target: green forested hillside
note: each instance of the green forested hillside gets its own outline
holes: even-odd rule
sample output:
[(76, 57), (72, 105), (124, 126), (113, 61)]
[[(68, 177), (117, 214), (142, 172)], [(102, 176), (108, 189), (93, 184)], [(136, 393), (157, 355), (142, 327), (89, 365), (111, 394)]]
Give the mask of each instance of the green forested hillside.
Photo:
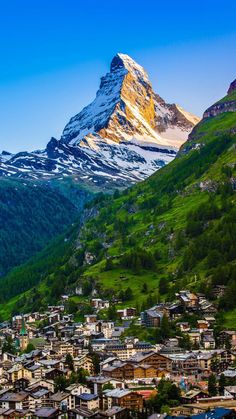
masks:
[[(71, 230), (62, 255), (54, 247), (54, 262), (46, 264), (42, 271), (39, 257), (13, 272), (0, 283), (0, 294), (4, 300), (9, 298), (11, 310), (28, 310), (36, 301), (39, 308), (59, 299), (62, 293), (73, 291), (76, 285), (81, 285), (85, 297), (89, 295), (92, 289), (96, 288), (101, 296), (111, 297), (116, 296), (137, 306), (142, 307), (149, 305), (158, 298), (173, 299), (175, 292), (184, 287), (205, 291), (209, 298), (213, 297), (212, 290), (216, 284), (225, 284), (227, 288), (225, 296), (219, 302), (219, 308), (231, 309), (236, 306), (234, 295), (236, 288), (236, 246), (235, 242), (236, 224), (236, 132), (236, 113), (228, 112), (202, 121), (194, 130), (189, 141), (183, 146), (177, 158), (168, 165), (143, 182), (122, 193), (116, 191), (113, 198), (106, 196), (97, 196), (96, 200), (87, 205), (87, 220), (81, 230), (76, 224)], [(27, 292), (17, 300), (17, 308), (15, 302), (20, 290), (15, 288), (16, 283), (21, 284), (21, 291)], [(30, 275), (26, 272), (31, 272), (31, 281), (26, 280)], [(3, 305), (1, 313), (8, 307)]]
[[(87, 191), (80, 190), (75, 196), (74, 202), (70, 197), (67, 197), (63, 190), (59, 190), (57, 186), (52, 187), (42, 183), (8, 179), (1, 178), (0, 185), (0, 277), (11, 268), (24, 262), (40, 250), (54, 237), (63, 231), (69, 225), (73, 222), (78, 215), (78, 207), (81, 208), (88, 197)], [(72, 188), (67, 187), (68, 191)], [(63, 186), (64, 190), (67, 188)]]

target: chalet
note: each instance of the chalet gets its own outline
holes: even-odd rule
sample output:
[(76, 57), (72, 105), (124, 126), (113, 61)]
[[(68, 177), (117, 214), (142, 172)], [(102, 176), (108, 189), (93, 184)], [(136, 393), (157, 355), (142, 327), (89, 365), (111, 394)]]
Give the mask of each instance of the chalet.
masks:
[(205, 320), (209, 323), (210, 327), (212, 327), (216, 321), (215, 317), (213, 316), (204, 316), (204, 320)]
[(27, 391), (33, 391), (40, 388), (47, 388), (52, 392), (54, 392), (54, 384), (53, 380), (45, 379), (39, 379), (41, 380), (37, 380), (29, 384)]
[(49, 324), (54, 324), (58, 322), (59, 322), (61, 317), (60, 312), (52, 312), (48, 317)]
[(132, 411), (141, 411), (143, 408), (143, 399), (142, 395), (141, 395), (136, 392), (125, 389), (117, 389), (113, 390), (104, 392), (103, 401), (103, 410), (110, 409), (115, 406), (118, 406), (129, 409)]
[(71, 396), (69, 393), (65, 392), (57, 392), (50, 397), (50, 401), (53, 408), (62, 410), (64, 411), (68, 409), (70, 405), (71, 401)]
[(193, 329), (188, 332), (188, 335), (192, 344), (196, 346), (199, 346), (200, 344), (201, 338), (201, 334), (197, 329)]
[(65, 355), (69, 353), (71, 356), (75, 356), (75, 349), (73, 345), (71, 343), (63, 341), (59, 341), (61, 342), (57, 342), (53, 347), (58, 353), (60, 355)]
[(94, 410), (99, 409), (99, 397), (97, 394), (89, 393), (83, 393), (75, 397), (76, 399), (76, 406), (90, 410)]
[(10, 383), (13, 383), (18, 380), (22, 378), (31, 379), (31, 374), (27, 369), (26, 370), (22, 364), (16, 364), (11, 368), (7, 371), (7, 373), (8, 379)]
[(46, 370), (45, 369), (44, 375), (45, 379), (50, 380), (55, 380), (55, 378), (57, 378), (62, 375), (63, 375), (63, 371), (59, 370), (61, 369), (55, 368), (50, 368)]
[(191, 293), (191, 292), (186, 290), (182, 290), (177, 294), (176, 295), (180, 302), (180, 304), (186, 308), (196, 309), (198, 307), (199, 301), (198, 296), (195, 294)]
[(185, 333), (189, 331), (190, 331), (190, 326), (188, 322), (178, 322), (180, 323), (176, 323), (176, 326), (180, 328), (181, 332)]
[(25, 367), (25, 368), (27, 371), (27, 376), (31, 378), (29, 379), (41, 379), (43, 375), (43, 373), (44, 367), (39, 363), (34, 363), (33, 365)]
[(208, 330), (209, 326), (209, 323), (205, 320), (197, 320), (197, 328), (199, 331), (201, 333), (207, 330)]
[(95, 314), (86, 314), (88, 315), (84, 315), (85, 319), (85, 322), (88, 323), (95, 323), (97, 320), (97, 315)]
[(167, 316), (172, 320), (174, 320), (181, 316), (182, 313), (183, 315), (184, 309), (183, 311), (183, 306), (179, 303), (174, 303), (169, 306), (168, 307), (166, 311)]
[(48, 408), (40, 408), (35, 411), (35, 416), (33, 416), (37, 419), (44, 419), (46, 418), (55, 419), (59, 418), (59, 410), (55, 408), (51, 408), (47, 407)]
[(92, 389), (92, 391), (94, 394), (98, 394), (100, 396), (102, 395), (103, 389), (105, 385), (109, 384), (113, 386), (113, 388), (125, 388), (125, 384), (124, 381), (110, 377), (106, 376), (94, 376), (96, 377), (89, 376), (91, 377), (87, 377), (88, 387)]
[(207, 332), (202, 334), (201, 342), (204, 349), (215, 349), (216, 345), (215, 339), (214, 338), (213, 333), (207, 333)]
[(170, 358), (160, 354), (160, 353), (155, 352), (151, 351), (145, 351), (147, 352), (138, 353), (129, 359), (129, 363), (130, 362), (137, 365), (147, 364), (155, 368), (157, 370), (167, 370), (167, 371), (171, 369), (171, 362)]
[(135, 315), (136, 317), (137, 312), (135, 308), (129, 307), (131, 308), (126, 308), (118, 310), (117, 309), (117, 314), (118, 318), (123, 319), (130, 319), (134, 317)]
[(89, 355), (84, 355), (74, 358), (74, 364), (75, 368), (83, 368), (88, 371), (90, 375), (94, 374), (94, 367), (92, 359)]
[(14, 382), (14, 388), (16, 392), (22, 391), (26, 389), (29, 386), (30, 380), (26, 378), (22, 377), (23, 378), (20, 378)]
[(197, 355), (193, 353), (189, 352), (190, 353), (182, 353), (170, 354), (168, 355), (170, 359), (172, 364), (171, 369), (173, 374), (190, 375), (197, 375), (199, 372), (199, 365), (197, 357)]
[(130, 418), (130, 416), (128, 410), (125, 408), (117, 406), (115, 406), (111, 408), (104, 411), (99, 411), (96, 416), (97, 419), (111, 418), (112, 419), (126, 419)]
[(111, 338), (112, 334), (114, 330), (114, 322), (112, 321), (99, 321), (96, 326), (96, 328), (95, 330), (102, 333), (104, 337), (108, 339)]
[(82, 394), (89, 393), (91, 393), (91, 389), (86, 386), (81, 384), (73, 384), (66, 388), (66, 392), (70, 393), (71, 394), (70, 405), (70, 409), (72, 409), (76, 407), (76, 397)]
[(232, 354), (224, 350), (216, 349), (218, 350), (209, 350), (197, 353), (198, 362), (200, 369), (204, 372), (208, 373), (212, 371), (216, 372), (217, 371), (219, 373), (227, 369), (229, 365), (232, 361)]
[(204, 297), (199, 297), (199, 309), (205, 316), (209, 316), (214, 315), (217, 311), (216, 307)]
[(28, 409), (29, 405), (29, 394), (25, 392), (21, 391), (22, 392), (14, 393), (9, 391), (4, 394), (0, 396), (0, 406), (1, 408), (19, 410), (24, 410)]
[(32, 414), (33, 412), (28, 409), (23, 410), (19, 409), (1, 409), (0, 407), (0, 419), (10, 418), (15, 419), (19, 419), (21, 418), (26, 419), (30, 419), (32, 418)]
[(161, 322), (163, 315), (163, 314), (152, 309), (148, 309), (150, 310), (145, 310), (145, 311), (141, 313), (141, 319), (142, 325), (146, 326), (147, 327), (160, 327)]
[(158, 376), (158, 372), (156, 368), (150, 365), (144, 364), (139, 364), (124, 362), (123, 364), (122, 362), (115, 365), (108, 367), (103, 370), (103, 375), (108, 376), (118, 380), (131, 380), (141, 378), (155, 378)]
[(34, 411), (38, 408), (48, 407), (51, 405), (50, 398), (50, 396), (53, 394), (46, 388), (41, 388), (37, 390), (29, 393), (29, 409), (33, 411)]
[(227, 347), (228, 344), (231, 348), (235, 348), (236, 346), (236, 331), (234, 330), (225, 330), (221, 332), (220, 333), (220, 341), (223, 346), (223, 347)]
[(182, 397), (182, 403), (185, 404), (190, 404), (195, 403), (200, 399), (208, 397), (208, 395), (207, 393), (202, 391), (202, 390), (197, 389), (193, 389), (189, 391)]
[(117, 342), (113, 342), (106, 345), (105, 349), (107, 353), (111, 353), (115, 355), (122, 360), (125, 361), (131, 357), (132, 356), (139, 352), (142, 352), (146, 350), (150, 350), (152, 349), (152, 345), (150, 343), (146, 342), (141, 342), (131, 339), (125, 339), (127, 340), (123, 343)]
[(82, 419), (97, 418), (97, 413), (93, 411), (89, 410), (85, 408), (76, 407), (76, 408), (69, 410), (67, 414), (68, 415), (68, 419)]
[(103, 309), (109, 308), (110, 304), (108, 300), (103, 300), (99, 298), (93, 298), (91, 301), (91, 306), (98, 310)]

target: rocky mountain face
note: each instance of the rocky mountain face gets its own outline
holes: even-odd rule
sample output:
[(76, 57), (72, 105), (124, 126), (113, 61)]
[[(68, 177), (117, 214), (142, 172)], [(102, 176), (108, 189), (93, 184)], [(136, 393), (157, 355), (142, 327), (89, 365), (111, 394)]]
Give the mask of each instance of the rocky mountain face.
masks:
[(228, 90), (227, 94), (230, 95), (233, 93), (236, 93), (236, 78), (230, 85), (229, 89)]
[(203, 118), (206, 118), (216, 116), (219, 114), (227, 112), (235, 112), (236, 110), (236, 78), (230, 85), (229, 90), (228, 88), (227, 94), (224, 98), (217, 102), (206, 110), (203, 115)]
[(113, 59), (110, 66), (110, 70), (101, 80), (99, 89), (93, 102), (72, 118), (64, 129), (60, 140), (53, 138), (49, 141), (45, 150), (39, 151), (18, 153), (14, 156), (4, 151), (0, 156), (0, 176), (10, 176), (28, 178), (38, 178), (49, 179), (62, 176), (72, 176), (86, 184), (95, 186), (101, 189), (124, 187), (144, 179), (169, 162), (175, 157), (179, 147), (187, 138), (192, 129), (199, 119), (175, 104), (168, 104), (158, 95), (153, 92), (152, 86), (144, 69), (127, 55), (117, 54)]
[[(205, 132), (198, 129), (209, 119), (214, 120), (210, 122), (217, 124), (218, 118), (214, 119), (217, 116), (229, 113), (233, 121), (235, 120), (236, 104), (236, 79), (230, 85), (226, 96), (211, 106), (205, 111), (203, 115), (203, 119), (194, 127), (189, 136), (187, 141), (183, 144), (179, 150), (178, 155), (187, 154), (193, 150), (200, 150), (204, 145), (202, 142), (202, 138), (205, 134)], [(230, 125), (228, 131), (224, 125), (224, 133), (230, 135), (236, 133), (235, 123)], [(220, 122), (219, 125), (218, 132), (215, 128), (216, 133), (219, 137), (222, 133), (222, 131), (220, 128)]]

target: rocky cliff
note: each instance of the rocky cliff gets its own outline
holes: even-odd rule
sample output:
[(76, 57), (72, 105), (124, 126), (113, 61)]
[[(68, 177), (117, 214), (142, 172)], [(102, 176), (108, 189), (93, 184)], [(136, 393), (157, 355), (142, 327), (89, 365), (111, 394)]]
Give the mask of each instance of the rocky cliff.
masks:
[(203, 118), (207, 118), (211, 117), (216, 116), (219, 114), (227, 112), (235, 112), (236, 110), (236, 80), (234, 80), (230, 85), (230, 86), (227, 92), (227, 96), (226, 96), (222, 99), (210, 107), (204, 112), (203, 117)]

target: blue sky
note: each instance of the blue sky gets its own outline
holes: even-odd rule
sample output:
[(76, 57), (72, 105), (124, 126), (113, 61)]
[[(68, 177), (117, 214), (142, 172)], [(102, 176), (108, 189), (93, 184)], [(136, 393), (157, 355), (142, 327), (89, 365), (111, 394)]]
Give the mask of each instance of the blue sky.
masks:
[(156, 91), (170, 102), (177, 102), (186, 109), (200, 115), (206, 107), (225, 94), (229, 84), (236, 76), (236, 27), (235, 23), (236, 9), (235, 1), (223, 0), (194, 1), (124, 0), (0, 0), (0, 150), (5, 149), (15, 152), (21, 150), (31, 150), (44, 147), (52, 135), (59, 138), (63, 128), (70, 117), (77, 113), (94, 98), (101, 76), (108, 71), (110, 61), (116, 52), (127, 53), (145, 67)]

